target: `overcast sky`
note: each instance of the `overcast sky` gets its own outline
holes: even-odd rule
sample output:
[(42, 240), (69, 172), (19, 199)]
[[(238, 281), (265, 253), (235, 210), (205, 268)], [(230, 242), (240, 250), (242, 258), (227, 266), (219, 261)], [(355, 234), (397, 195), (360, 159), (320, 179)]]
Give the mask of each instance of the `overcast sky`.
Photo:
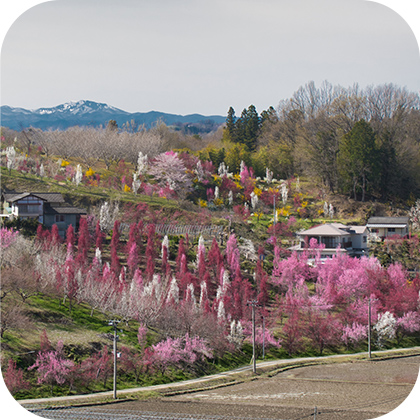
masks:
[(56, 0), (37, 5), (24, 13), (14, 22), (3, 41), (1, 61), (1, 104), (32, 109), (85, 99), (101, 102), (132, 112), (146, 112), (152, 110), (182, 114), (196, 113), (225, 115), (231, 105), (238, 113), (253, 103), (259, 112), (288, 98), (301, 86), (312, 80), (319, 86), (324, 80), (347, 87), (356, 83), (363, 87), (372, 84), (393, 83), (413, 91), (420, 91), (420, 58), (418, 44), (410, 26), (393, 10), (379, 3), (356, 0), (99, 0)]

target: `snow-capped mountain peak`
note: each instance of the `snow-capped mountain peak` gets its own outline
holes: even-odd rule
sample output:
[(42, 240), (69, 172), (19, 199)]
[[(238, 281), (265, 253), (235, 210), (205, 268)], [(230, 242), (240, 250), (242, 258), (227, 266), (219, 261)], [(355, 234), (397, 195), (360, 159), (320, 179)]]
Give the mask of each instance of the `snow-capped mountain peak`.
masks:
[(112, 113), (117, 111), (120, 113), (126, 112), (113, 107), (112, 107), (104, 103), (99, 103), (87, 100), (80, 100), (78, 101), (70, 101), (51, 108), (41, 108), (31, 111), (41, 115), (59, 113), (69, 113), (73, 115), (89, 114), (90, 113), (99, 112)]
[(106, 127), (110, 120), (115, 120), (119, 128), (132, 123), (134, 128), (142, 126), (149, 128), (154, 125), (157, 121), (163, 121), (168, 125), (175, 125), (185, 127), (189, 130), (195, 129), (194, 133), (203, 132), (208, 132), (215, 129), (226, 120), (221, 116), (205, 116), (198, 114), (188, 115), (184, 116), (153, 111), (145, 113), (138, 112), (132, 113), (110, 106), (104, 103), (100, 103), (88, 100), (79, 100), (77, 101), (71, 101), (52, 107), (44, 107), (32, 110), (20, 108), (15, 108), (5, 105), (0, 107), (1, 119), (1, 125), (16, 130), (32, 127), (46, 130), (51, 129), (58, 129), (63, 130), (75, 126)]

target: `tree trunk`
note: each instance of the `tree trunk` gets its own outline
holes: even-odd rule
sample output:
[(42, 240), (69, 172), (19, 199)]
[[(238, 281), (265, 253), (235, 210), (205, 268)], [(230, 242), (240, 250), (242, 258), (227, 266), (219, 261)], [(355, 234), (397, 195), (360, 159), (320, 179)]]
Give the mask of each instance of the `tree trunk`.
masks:
[(357, 184), (357, 178), (355, 178), (353, 184), (353, 190), (354, 198), (357, 202), (356, 188)]
[(366, 178), (365, 174), (363, 174), (362, 179), (362, 202), (366, 201), (365, 200), (365, 194), (366, 182)]

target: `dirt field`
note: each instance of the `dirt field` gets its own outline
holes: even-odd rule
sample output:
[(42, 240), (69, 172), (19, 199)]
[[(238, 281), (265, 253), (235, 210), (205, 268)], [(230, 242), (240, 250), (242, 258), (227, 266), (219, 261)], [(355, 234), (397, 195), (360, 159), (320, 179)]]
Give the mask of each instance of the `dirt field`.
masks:
[[(366, 361), (295, 368), (281, 373), (271, 378), (259, 379), (227, 387), (147, 401), (133, 401), (107, 405), (106, 410), (112, 410), (115, 414), (123, 412), (127, 413), (146, 414), (144, 418), (210, 418), (227, 419), (231, 417), (253, 419), (294, 419), (315, 418), (314, 411), (316, 406), (320, 420), (340, 419), (347, 420), (358, 420), (375, 418), (391, 411), (403, 402), (410, 392), (418, 376), (420, 360), (420, 356), (414, 356), (381, 361)], [(90, 407), (91, 412), (95, 412), (96, 408)]]

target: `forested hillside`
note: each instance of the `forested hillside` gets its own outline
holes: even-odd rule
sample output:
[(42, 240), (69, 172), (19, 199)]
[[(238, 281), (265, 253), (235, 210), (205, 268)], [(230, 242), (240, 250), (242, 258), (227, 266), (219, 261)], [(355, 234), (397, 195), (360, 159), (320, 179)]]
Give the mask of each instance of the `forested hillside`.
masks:
[(319, 89), (311, 82), (295, 92), (291, 99), (280, 102), (279, 109), (270, 108), (258, 115), (253, 105), (243, 110), (239, 118), (235, 118), (235, 111), (231, 108), (228, 113), (224, 138), (238, 144), (244, 144), (253, 154), (252, 166), (261, 177), (264, 167), (268, 167), (282, 178), (288, 178), (296, 173), (314, 177), (332, 192), (340, 192), (362, 201), (368, 197), (380, 200), (405, 199), (411, 195), (418, 196), (420, 185), (420, 115), (418, 94), (391, 84), (361, 89), (356, 85), (347, 89), (324, 82)]
[[(7, 385), (17, 397), (97, 391), (110, 388), (111, 361), (108, 320), (117, 318), (121, 331), (119, 373), (120, 387), (169, 381), (227, 369), (250, 361), (252, 333), (250, 301), (258, 302), (256, 338), (260, 358), (264, 343), (267, 357), (290, 357), (297, 354), (319, 354), (366, 350), (370, 309), (374, 349), (419, 344), (420, 318), (419, 306), (420, 154), (420, 118), (417, 95), (391, 85), (374, 87), (362, 91), (357, 88), (345, 89), (324, 84), (319, 90), (311, 83), (297, 91), (292, 98), (259, 114), (251, 104), (238, 118), (231, 107), (224, 127), (204, 137), (172, 130), (161, 122), (149, 130), (118, 126), (112, 119), (105, 129), (75, 127), (64, 131), (26, 130), (18, 133), (2, 127), (1, 142), (2, 189), (8, 192), (61, 192), (68, 203), (87, 209), (76, 232), (71, 224), (62, 238), (55, 224), (50, 231), (35, 221), (4, 219), (1, 231), (1, 313), (2, 367)], [(299, 256), (288, 249), (296, 243), (296, 232), (323, 223), (364, 224), (370, 215), (409, 215), (412, 225), (410, 238), (395, 238), (375, 245), (371, 255), (359, 259), (339, 254), (322, 264), (320, 258), (323, 246), (313, 241), (310, 248)]]

